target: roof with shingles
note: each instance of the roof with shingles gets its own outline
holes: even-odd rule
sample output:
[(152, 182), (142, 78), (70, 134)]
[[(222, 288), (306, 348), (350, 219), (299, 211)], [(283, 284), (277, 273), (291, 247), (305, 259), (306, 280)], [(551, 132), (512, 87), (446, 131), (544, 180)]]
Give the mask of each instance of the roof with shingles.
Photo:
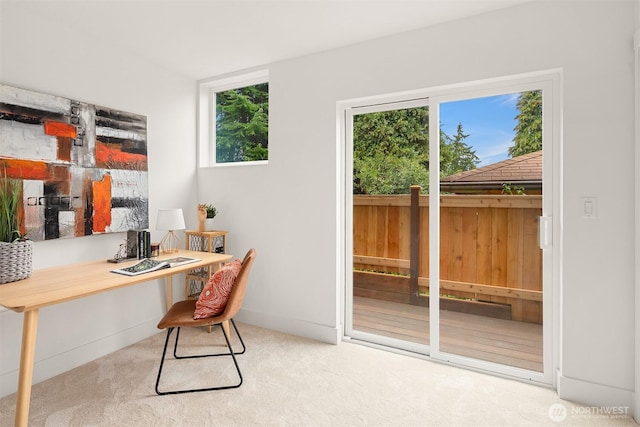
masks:
[(446, 177), (442, 177), (440, 181), (443, 183), (486, 183), (490, 182), (501, 183), (512, 183), (523, 182), (542, 181), (542, 150), (534, 152), (471, 170), (462, 172)]

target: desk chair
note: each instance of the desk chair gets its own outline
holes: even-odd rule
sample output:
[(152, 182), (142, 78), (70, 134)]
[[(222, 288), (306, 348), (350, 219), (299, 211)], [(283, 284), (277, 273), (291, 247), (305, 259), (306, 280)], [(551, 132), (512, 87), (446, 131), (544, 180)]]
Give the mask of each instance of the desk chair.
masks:
[[(254, 249), (250, 249), (245, 256), (238, 274), (234, 283), (226, 305), (222, 314), (212, 317), (194, 320), (193, 316), (196, 305), (196, 300), (192, 299), (176, 302), (169, 310), (158, 324), (158, 329), (168, 329), (156, 383), (155, 390), (158, 395), (175, 394), (235, 388), (240, 387), (243, 381), (242, 375), (235, 356), (244, 353), (246, 349), (233, 318), (241, 307), (244, 297), (248, 278), (256, 253)], [(240, 380), (237, 384), (180, 390), (160, 391), (159, 386), (169, 340), (174, 329), (177, 329), (176, 334), (173, 354), (175, 359), (189, 359), (222, 356), (231, 356)], [(228, 348), (229, 352), (186, 356), (179, 356), (177, 352), (180, 327), (198, 327), (200, 326), (220, 326)], [(234, 352), (230, 342), (230, 334), (229, 321), (242, 345), (242, 352)]]

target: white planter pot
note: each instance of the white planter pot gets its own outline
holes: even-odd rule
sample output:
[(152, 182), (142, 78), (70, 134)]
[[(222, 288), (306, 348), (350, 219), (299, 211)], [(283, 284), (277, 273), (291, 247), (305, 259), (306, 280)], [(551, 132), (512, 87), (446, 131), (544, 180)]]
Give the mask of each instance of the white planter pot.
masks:
[(216, 218), (206, 218), (205, 221), (205, 231), (213, 231), (215, 230), (214, 223), (214, 219)]
[(32, 263), (33, 241), (27, 240), (10, 243), (0, 242), (0, 284), (12, 282), (24, 279), (30, 276), (32, 272)]

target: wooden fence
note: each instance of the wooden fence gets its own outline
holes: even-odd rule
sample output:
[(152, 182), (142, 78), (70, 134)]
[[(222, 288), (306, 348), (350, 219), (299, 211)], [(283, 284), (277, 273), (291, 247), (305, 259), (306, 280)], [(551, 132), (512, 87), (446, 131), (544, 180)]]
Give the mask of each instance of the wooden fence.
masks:
[[(478, 313), (527, 322), (542, 323), (542, 254), (538, 244), (538, 219), (542, 211), (542, 199), (540, 195), (440, 195), (440, 286), (441, 308)], [(412, 195), (382, 195), (376, 196), (354, 195), (353, 218), (354, 278), (354, 295), (424, 305), (428, 305), (429, 275), (429, 196), (419, 194), (419, 188), (412, 188)]]

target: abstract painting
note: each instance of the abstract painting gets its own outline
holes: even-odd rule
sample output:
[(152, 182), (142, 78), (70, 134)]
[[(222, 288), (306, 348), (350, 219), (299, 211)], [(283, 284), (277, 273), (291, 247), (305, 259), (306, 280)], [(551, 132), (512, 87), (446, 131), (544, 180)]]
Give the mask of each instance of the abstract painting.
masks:
[(148, 182), (146, 117), (86, 103), (0, 84), (0, 175), (21, 180), (24, 222), (20, 231), (32, 240), (49, 240), (148, 228)]

